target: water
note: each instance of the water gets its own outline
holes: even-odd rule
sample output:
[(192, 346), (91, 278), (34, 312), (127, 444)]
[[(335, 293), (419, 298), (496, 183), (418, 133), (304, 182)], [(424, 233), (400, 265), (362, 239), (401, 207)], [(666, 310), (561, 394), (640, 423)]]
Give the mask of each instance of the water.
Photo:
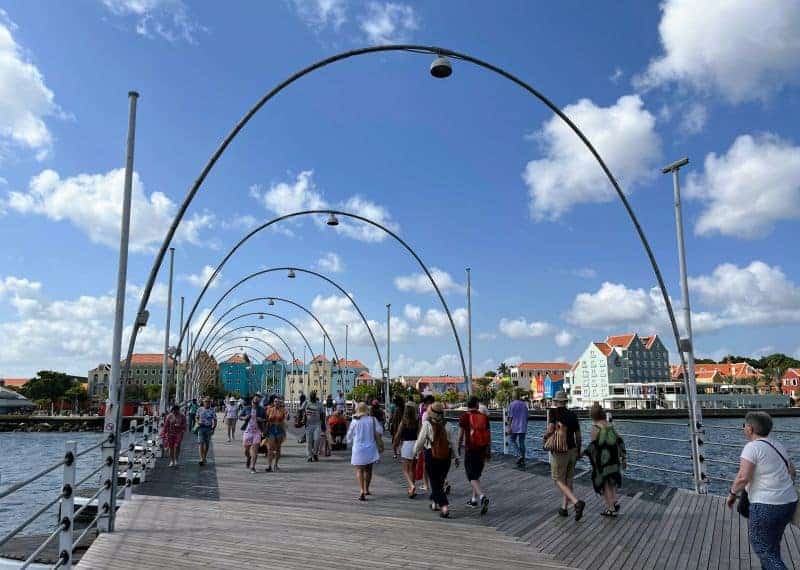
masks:
[[(76, 441), (78, 452), (100, 441), (103, 433), (0, 433), (0, 489), (16, 483), (63, 459), (65, 451), (65, 441)], [(57, 496), (61, 490), (63, 475), (63, 467), (59, 467), (36, 481), (0, 500), (0, 538), (10, 531), (36, 510)], [(58, 503), (26, 527), (20, 535), (26, 535), (48, 533), (55, 529)], [(77, 477), (78, 481), (100, 465), (102, 451), (98, 448), (77, 459)], [(83, 485), (81, 489), (90, 489), (92, 494), (98, 488), (101, 474), (99, 473)]]
[[(692, 468), (689, 443), (688, 424), (685, 420), (656, 420), (640, 423), (634, 421), (616, 420), (614, 424), (625, 440), (630, 468), (625, 474), (629, 477), (676, 487), (693, 489)], [(738, 469), (739, 455), (745, 442), (741, 428), (743, 419), (707, 419), (705, 444), (701, 452), (706, 459), (706, 472), (710, 479), (709, 491), (718, 494), (726, 494), (734, 477)], [(774, 430), (786, 430), (794, 433), (773, 433), (772, 437), (782, 442), (796, 464), (800, 463), (800, 418), (774, 418)], [(550, 455), (542, 450), (542, 436), (546, 425), (544, 421), (530, 421), (528, 425), (528, 436), (526, 440), (528, 458), (547, 462)], [(500, 422), (492, 422), (493, 450), (497, 453), (502, 453), (502, 427)], [(591, 421), (581, 421), (583, 444), (587, 443), (591, 428)], [(647, 438), (652, 437), (686, 440), (681, 442), (652, 439)], [(674, 454), (683, 457), (674, 457), (657, 453)], [(722, 443), (732, 447), (715, 445), (711, 442)], [(514, 453), (513, 445), (509, 445), (509, 452)], [(588, 468), (588, 460), (580, 464)], [(671, 472), (659, 470), (667, 468)]]

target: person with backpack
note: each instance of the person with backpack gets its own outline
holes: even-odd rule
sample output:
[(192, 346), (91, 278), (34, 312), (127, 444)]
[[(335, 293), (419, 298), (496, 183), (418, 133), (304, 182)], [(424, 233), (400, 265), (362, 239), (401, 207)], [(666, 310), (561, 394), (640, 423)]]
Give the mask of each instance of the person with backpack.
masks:
[(602, 496), (607, 508), (601, 512), (601, 516), (616, 517), (620, 510), (620, 505), (617, 499), (617, 489), (622, 486), (622, 471), (627, 468), (627, 454), (623, 439), (612, 424), (607, 420), (606, 413), (599, 403), (595, 401), (590, 410), (590, 417), (593, 423), (590, 442), (584, 453), (589, 457), (592, 468), (591, 474), (593, 487), (596, 493)]
[(431, 510), (440, 512), (440, 518), (449, 518), (449, 502), (445, 490), (446, 478), (450, 468), (452, 458), (455, 457), (455, 463), (458, 467), (460, 460), (460, 455), (453, 439), (452, 432), (446, 428), (444, 418), (444, 408), (440, 402), (435, 402), (427, 408), (426, 417), (414, 447), (414, 456), (424, 450), (425, 466), (430, 485)]
[(555, 407), (548, 410), (547, 428), (543, 436), (544, 449), (550, 452), (550, 458), (551, 476), (562, 495), (562, 504), (558, 511), (559, 516), (565, 517), (569, 516), (568, 508), (570, 504), (574, 505), (575, 511), (574, 517), (576, 522), (582, 518), (585, 507), (585, 501), (577, 499), (573, 489), (573, 483), (577, 461), (581, 454), (581, 438), (580, 425), (576, 414), (570, 410), (566, 408), (567, 398), (566, 394), (563, 390), (559, 390), (552, 399)]
[(458, 445), (459, 451), (463, 444), (465, 450), (464, 459), (464, 465), (467, 478), (472, 488), (472, 497), (467, 501), (468, 506), (473, 508), (480, 505), (482, 514), (487, 513), (489, 506), (489, 501), (481, 487), (480, 480), (486, 461), (490, 459), (491, 453), (491, 434), (489, 420), (487, 416), (479, 411), (479, 399), (475, 396), (471, 396), (467, 402), (468, 411), (459, 417), (459, 428)]

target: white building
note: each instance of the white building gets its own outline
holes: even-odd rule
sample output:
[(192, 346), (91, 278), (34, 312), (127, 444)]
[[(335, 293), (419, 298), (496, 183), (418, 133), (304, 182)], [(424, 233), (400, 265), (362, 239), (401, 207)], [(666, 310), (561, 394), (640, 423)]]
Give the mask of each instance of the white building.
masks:
[(610, 336), (603, 342), (591, 342), (567, 376), (570, 390), (571, 404), (576, 407), (587, 408), (595, 401), (608, 408), (639, 408), (656, 407), (662, 393), (667, 385), (680, 383), (671, 382), (667, 349), (656, 335), (640, 337), (636, 333)]

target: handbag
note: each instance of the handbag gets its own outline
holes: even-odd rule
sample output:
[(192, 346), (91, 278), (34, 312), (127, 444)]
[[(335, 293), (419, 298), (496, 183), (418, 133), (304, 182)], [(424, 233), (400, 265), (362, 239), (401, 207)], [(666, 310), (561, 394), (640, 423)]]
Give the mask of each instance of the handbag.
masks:
[(567, 434), (567, 428), (561, 421), (555, 421), (555, 430), (544, 440), (543, 447), (546, 451), (550, 451), (552, 453), (565, 453), (568, 451)]
[(744, 518), (749, 519), (750, 509), (750, 503), (748, 494), (746, 490), (743, 490), (740, 495), (738, 501), (737, 506), (737, 510), (738, 514)]
[[(383, 439), (382, 435), (378, 433), (377, 429), (373, 429), (373, 433), (376, 445), (378, 449), (379, 453), (383, 453), (385, 448)], [(377, 419), (373, 418), (374, 425), (377, 425)]]

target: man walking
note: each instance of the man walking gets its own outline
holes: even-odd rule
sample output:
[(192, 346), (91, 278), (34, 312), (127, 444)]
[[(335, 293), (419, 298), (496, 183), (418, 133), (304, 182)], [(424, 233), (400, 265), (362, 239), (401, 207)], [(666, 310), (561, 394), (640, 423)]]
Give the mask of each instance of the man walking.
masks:
[(193, 398), (191, 402), (187, 408), (187, 416), (188, 420), (187, 425), (188, 430), (192, 430), (194, 428), (195, 422), (196, 417), (199, 406), (196, 398)]
[(324, 421), (324, 411), (322, 406), (318, 399), (316, 391), (312, 391), (306, 404), (304, 413), (305, 425), (306, 453), (308, 462), (319, 460), (318, 442), (320, 437), (322, 424)]
[(557, 513), (563, 517), (569, 516), (568, 507), (571, 503), (575, 508), (575, 521), (579, 521), (582, 517), (586, 502), (577, 499), (573, 491), (573, 484), (576, 463), (580, 456), (581, 442), (580, 426), (576, 414), (566, 408), (567, 399), (565, 391), (561, 390), (556, 393), (553, 399), (555, 406), (548, 411), (548, 425), (543, 437), (545, 448), (550, 450), (550, 456), (551, 476), (562, 495), (562, 504)]
[(523, 468), (525, 467), (526, 457), (526, 439), (528, 419), (528, 410), (527, 406), (520, 398), (521, 391), (518, 389), (514, 391), (513, 400), (509, 406), (508, 411), (511, 423), (510, 428), (510, 437), (511, 443), (517, 448), (518, 457), (516, 465)]
[(211, 405), (211, 401), (207, 396), (203, 401), (203, 406), (198, 409), (197, 414), (197, 419), (198, 427), (197, 434), (199, 446), (199, 457), (200, 455), (199, 465), (205, 465), (209, 449), (212, 433), (217, 428), (217, 419), (215, 410)]
[(465, 454), (464, 464), (467, 478), (472, 488), (472, 496), (467, 505), (474, 508), (480, 505), (482, 514), (487, 513), (489, 506), (489, 501), (481, 487), (480, 480), (485, 463), (490, 458), (491, 450), (491, 435), (488, 417), (479, 411), (479, 402), (477, 396), (471, 396), (467, 402), (468, 411), (459, 417), (459, 427), (458, 446), (460, 451), (462, 444), (465, 444)]
[(334, 401), (335, 407), (335, 411), (337, 412), (341, 411), (343, 415), (346, 411), (346, 401), (342, 390), (339, 390), (337, 396)]

